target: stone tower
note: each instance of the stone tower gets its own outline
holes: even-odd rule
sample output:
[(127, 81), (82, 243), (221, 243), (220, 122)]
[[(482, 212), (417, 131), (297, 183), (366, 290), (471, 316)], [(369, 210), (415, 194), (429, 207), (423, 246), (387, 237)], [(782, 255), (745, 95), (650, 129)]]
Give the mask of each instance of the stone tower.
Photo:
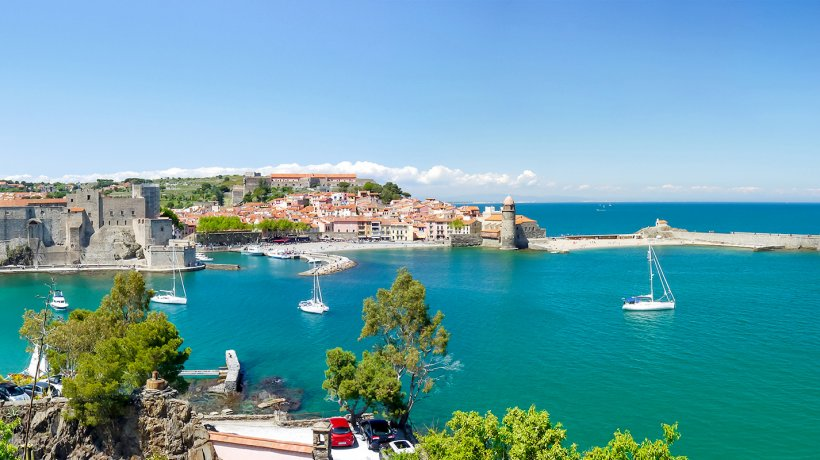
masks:
[(505, 250), (512, 250), (517, 249), (516, 242), (516, 233), (515, 222), (516, 218), (515, 203), (511, 196), (507, 196), (504, 201), (502, 208), (502, 220), (500, 238), (500, 249)]

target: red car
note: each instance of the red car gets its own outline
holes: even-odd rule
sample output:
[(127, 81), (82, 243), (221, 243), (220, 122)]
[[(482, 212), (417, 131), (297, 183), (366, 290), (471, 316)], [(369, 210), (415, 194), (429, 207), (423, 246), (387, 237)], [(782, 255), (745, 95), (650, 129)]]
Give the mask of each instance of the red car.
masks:
[(354, 435), (347, 420), (343, 417), (333, 417), (328, 420), (331, 424), (331, 447), (353, 446), (355, 442)]

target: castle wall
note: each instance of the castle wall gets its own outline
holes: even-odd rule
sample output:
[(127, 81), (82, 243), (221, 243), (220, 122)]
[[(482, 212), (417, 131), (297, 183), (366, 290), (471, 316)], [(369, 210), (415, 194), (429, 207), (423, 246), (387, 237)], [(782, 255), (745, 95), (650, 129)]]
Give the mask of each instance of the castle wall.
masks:
[(120, 198), (104, 197), (102, 200), (102, 215), (103, 225), (116, 226), (131, 226), (133, 221), (137, 219), (142, 219), (146, 217), (145, 201), (141, 198)]
[(97, 190), (83, 189), (70, 194), (66, 196), (68, 208), (80, 207), (85, 210), (94, 229), (99, 229), (103, 224), (101, 213), (102, 207), (102, 196)]

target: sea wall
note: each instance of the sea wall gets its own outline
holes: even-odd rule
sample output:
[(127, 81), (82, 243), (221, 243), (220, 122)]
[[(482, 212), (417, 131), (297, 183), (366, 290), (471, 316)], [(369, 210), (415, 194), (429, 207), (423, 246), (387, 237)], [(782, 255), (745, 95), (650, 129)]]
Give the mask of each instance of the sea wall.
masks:
[[(144, 458), (154, 454), (170, 460), (211, 460), (217, 457), (200, 417), (194, 415), (188, 402), (176, 398), (178, 392), (170, 390), (145, 390), (135, 393), (125, 415), (112, 423), (94, 427), (87, 427), (67, 418), (68, 400), (64, 398), (48, 398), (35, 401), (32, 413), (30, 443), (34, 451), (34, 458), (46, 460), (71, 458), (96, 460)], [(0, 402), (0, 417), (7, 423), (19, 418), (22, 423), (15, 431), (12, 440), (13, 445), (23, 445), (25, 423), (29, 415), (28, 404), (13, 404)]]
[(450, 236), (451, 247), (473, 247), (482, 245), (482, 237), (478, 234), (454, 234)]
[(196, 239), (197, 243), (207, 246), (222, 246), (243, 245), (255, 243), (259, 242), (261, 238), (261, 232), (249, 231), (236, 231), (232, 232), (221, 232), (199, 233), (196, 234)]
[(713, 244), (744, 247), (761, 248), (804, 249), (820, 250), (820, 235), (804, 235), (737, 232), (729, 233), (719, 233), (693, 232), (674, 230), (669, 233), (671, 238), (688, 241), (695, 243), (701, 242), (707, 244)]

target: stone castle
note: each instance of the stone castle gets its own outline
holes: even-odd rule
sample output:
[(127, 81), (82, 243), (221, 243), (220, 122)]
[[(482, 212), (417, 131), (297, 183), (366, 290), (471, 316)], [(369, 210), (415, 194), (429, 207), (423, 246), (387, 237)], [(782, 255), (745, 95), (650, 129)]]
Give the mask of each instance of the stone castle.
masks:
[(129, 265), (139, 268), (169, 268), (175, 265), (179, 267), (196, 265), (194, 251), (186, 242), (174, 240), (174, 228), (170, 219), (160, 216), (160, 188), (154, 184), (138, 184), (132, 186), (131, 197), (108, 197), (98, 190), (82, 189), (74, 192), (61, 199), (26, 199), (0, 203), (0, 261), (5, 260), (10, 249), (26, 245), (33, 253), (32, 266)]

